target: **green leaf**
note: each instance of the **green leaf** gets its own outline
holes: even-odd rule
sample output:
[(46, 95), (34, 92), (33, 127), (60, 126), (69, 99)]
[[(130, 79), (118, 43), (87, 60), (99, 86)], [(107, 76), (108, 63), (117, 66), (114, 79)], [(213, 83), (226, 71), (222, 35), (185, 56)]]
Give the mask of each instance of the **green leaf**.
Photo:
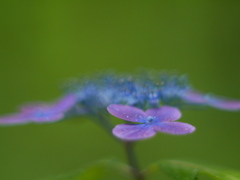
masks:
[(166, 161), (162, 161), (152, 165), (145, 172), (150, 174), (155, 173), (159, 171), (166, 173), (169, 176), (175, 180), (197, 180), (199, 177), (199, 175), (204, 174), (216, 180), (240, 180), (240, 172), (230, 170), (226, 169), (213, 167), (201, 165), (196, 164), (187, 162), (173, 160), (170, 160)]
[(44, 179), (41, 180), (84, 180), (88, 179), (95, 180), (113, 180), (111, 179), (118, 180), (130, 180), (131, 178), (130, 170), (129, 166), (126, 165), (122, 163), (111, 160), (104, 160), (88, 165), (87, 167), (77, 171), (70, 173)]
[(75, 180), (75, 178), (79, 176), (79, 174), (83, 171), (81, 170), (76, 170), (76, 171), (64, 174), (62, 174), (46, 178), (40, 179), (43, 180)]

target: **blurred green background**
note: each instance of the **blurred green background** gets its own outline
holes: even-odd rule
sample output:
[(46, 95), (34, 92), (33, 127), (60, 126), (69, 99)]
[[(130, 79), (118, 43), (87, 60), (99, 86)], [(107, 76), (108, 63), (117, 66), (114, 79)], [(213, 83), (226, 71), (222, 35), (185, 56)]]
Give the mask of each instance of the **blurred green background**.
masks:
[[(82, 75), (110, 68), (120, 72), (134, 72), (137, 67), (153, 68), (159, 70), (172, 70), (189, 75), (192, 84), (200, 90), (240, 99), (240, 1), (206, 1), (160, 1), (156, 0), (144, 1), (139, 0), (117, 1), (79, 1), (75, 0), (65, 1), (60, 0), (26, 1), (9, 0), (0, 2), (0, 96), (0, 114), (13, 112), (21, 104), (28, 101), (43, 100), (48, 101), (53, 100), (61, 95), (61, 85), (67, 78)], [(116, 157), (125, 162), (124, 152), (119, 144), (106, 134), (102, 129), (86, 119), (74, 119), (74, 120), (51, 124), (39, 125), (31, 124), (23, 126), (7, 127), (0, 127), (0, 179), (7, 180), (31, 180), (77, 169), (94, 160)], [(142, 167), (163, 158), (194, 160), (240, 170), (240, 113), (225, 112), (212, 109), (202, 111), (194, 110), (183, 112), (182, 122), (188, 122), (197, 127), (197, 131), (193, 135), (183, 136), (172, 136), (159, 133), (156, 137), (137, 144), (137, 153)]]

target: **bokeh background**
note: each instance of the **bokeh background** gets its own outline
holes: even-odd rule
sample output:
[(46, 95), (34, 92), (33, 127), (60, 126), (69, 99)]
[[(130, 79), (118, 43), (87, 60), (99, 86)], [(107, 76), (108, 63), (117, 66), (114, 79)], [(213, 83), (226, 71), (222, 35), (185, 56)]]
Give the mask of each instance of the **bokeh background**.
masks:
[[(235, 0), (221, 1), (204, 0), (200, 1), (160, 1), (156, 0), (144, 1), (140, 0), (116, 1), (81, 1), (73, 0), (67, 1), (59, 0), (27, 1), (8, 0), (0, 2), (0, 114), (12, 113), (21, 103), (38, 100), (52, 101), (61, 95), (61, 84), (68, 78), (94, 73), (106, 69), (111, 69), (121, 72), (133, 72), (139, 67), (161, 70), (174, 70), (188, 75), (193, 85), (204, 92), (213, 92), (217, 94), (240, 99), (240, 1)], [(76, 119), (53, 124), (0, 127), (0, 179), (7, 180), (32, 180), (74, 170), (96, 160), (116, 157), (125, 162), (124, 150), (99, 127), (87, 119)], [(202, 162), (240, 170), (240, 112), (228, 112), (211, 109), (201, 111), (195, 110), (184, 110), (182, 120), (196, 126), (197, 130), (194, 134), (186, 136), (174, 136), (159, 134), (154, 138), (137, 143), (137, 153), (142, 167), (161, 159), (182, 159)]]

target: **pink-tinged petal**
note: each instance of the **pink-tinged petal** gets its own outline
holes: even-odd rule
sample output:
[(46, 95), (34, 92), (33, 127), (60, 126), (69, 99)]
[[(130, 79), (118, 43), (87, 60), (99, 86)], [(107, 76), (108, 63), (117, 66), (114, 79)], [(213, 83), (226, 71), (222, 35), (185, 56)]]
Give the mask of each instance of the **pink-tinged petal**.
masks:
[(202, 104), (206, 104), (206, 100), (205, 97), (206, 95), (196, 91), (192, 90), (187, 90), (189, 91), (186, 91), (180, 95), (182, 99), (186, 101), (191, 103)]
[(155, 135), (156, 133), (156, 132), (152, 127), (152, 126), (144, 124), (122, 124), (115, 126), (115, 127), (112, 132), (113, 132), (114, 135), (119, 138), (128, 141), (134, 141), (149, 138)]
[(54, 122), (64, 118), (64, 113), (71, 109), (75, 104), (76, 104), (77, 100), (76, 96), (74, 94), (70, 94), (62, 98), (57, 102), (54, 104), (38, 103), (34, 104), (26, 105), (21, 108), (21, 113), (17, 114), (8, 115), (1, 118), (0, 116), (0, 124), (21, 124), (29, 122), (35, 122), (39, 123), (48, 122)]
[(54, 105), (53, 106), (53, 110), (56, 112), (65, 112), (72, 108), (76, 103), (77, 102), (77, 98), (75, 94), (70, 94), (66, 96), (61, 99)]
[(21, 107), (21, 112), (27, 113), (34, 112), (65, 112), (74, 106), (77, 100), (76, 95), (74, 94), (70, 94), (64, 97), (54, 104), (46, 103), (42, 102), (38, 102), (31, 104), (23, 105), (25, 106)]
[(31, 121), (27, 115), (23, 114), (11, 114), (1, 117), (0, 118), (0, 124), (8, 125), (15, 124), (23, 124), (31, 122)]
[(208, 96), (206, 99), (207, 99), (207, 101), (208, 105), (209, 105), (216, 108), (227, 110), (232, 110), (232, 111), (236, 110), (240, 110), (240, 101), (230, 100), (222, 98)]
[(139, 122), (141, 123), (145, 122), (145, 121), (147, 117), (144, 111), (135, 107), (131, 106), (116, 104), (112, 104), (107, 107), (108, 112), (114, 116), (119, 118), (122, 119), (129, 121), (135, 122)]
[(154, 125), (154, 129), (157, 131), (163, 132), (166, 133), (178, 135), (183, 134), (187, 134), (191, 133), (195, 131), (195, 127), (189, 124), (180, 122), (162, 122), (164, 123), (159, 123)]
[(160, 122), (173, 121), (174, 121), (180, 118), (181, 117), (181, 113), (178, 108), (167, 106), (163, 106), (159, 108), (148, 109), (145, 113), (149, 116), (155, 117), (154, 118), (154, 119)]
[(28, 104), (30, 103), (23, 105), (20, 109), (20, 111), (23, 113), (30, 113), (40, 111), (48, 111), (51, 107), (52, 109), (52, 105), (48, 104), (45, 103), (45, 104), (41, 102), (35, 102), (37, 103), (32, 103)]
[(21, 111), (23, 114), (27, 114), (32, 121), (39, 122), (39, 123), (46, 122), (53, 122), (61, 119), (64, 118), (64, 113), (71, 109), (76, 103), (77, 100), (76, 95), (72, 94), (70, 94), (60, 99), (57, 103), (53, 104), (47, 104), (41, 103), (23, 106), (21, 109)]
[(31, 118), (31, 120), (38, 123), (49, 122), (54, 122), (60, 120), (64, 118), (64, 114), (62, 113), (46, 114), (48, 113), (42, 114), (43, 113), (39, 114), (33, 114)]

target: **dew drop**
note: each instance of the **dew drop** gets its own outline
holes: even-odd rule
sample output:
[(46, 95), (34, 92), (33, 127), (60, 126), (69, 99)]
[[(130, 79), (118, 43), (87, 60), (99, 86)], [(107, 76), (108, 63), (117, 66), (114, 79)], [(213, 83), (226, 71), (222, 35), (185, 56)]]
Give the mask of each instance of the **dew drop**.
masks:
[(147, 119), (148, 123), (152, 123), (154, 118), (155, 117), (149, 116)]

